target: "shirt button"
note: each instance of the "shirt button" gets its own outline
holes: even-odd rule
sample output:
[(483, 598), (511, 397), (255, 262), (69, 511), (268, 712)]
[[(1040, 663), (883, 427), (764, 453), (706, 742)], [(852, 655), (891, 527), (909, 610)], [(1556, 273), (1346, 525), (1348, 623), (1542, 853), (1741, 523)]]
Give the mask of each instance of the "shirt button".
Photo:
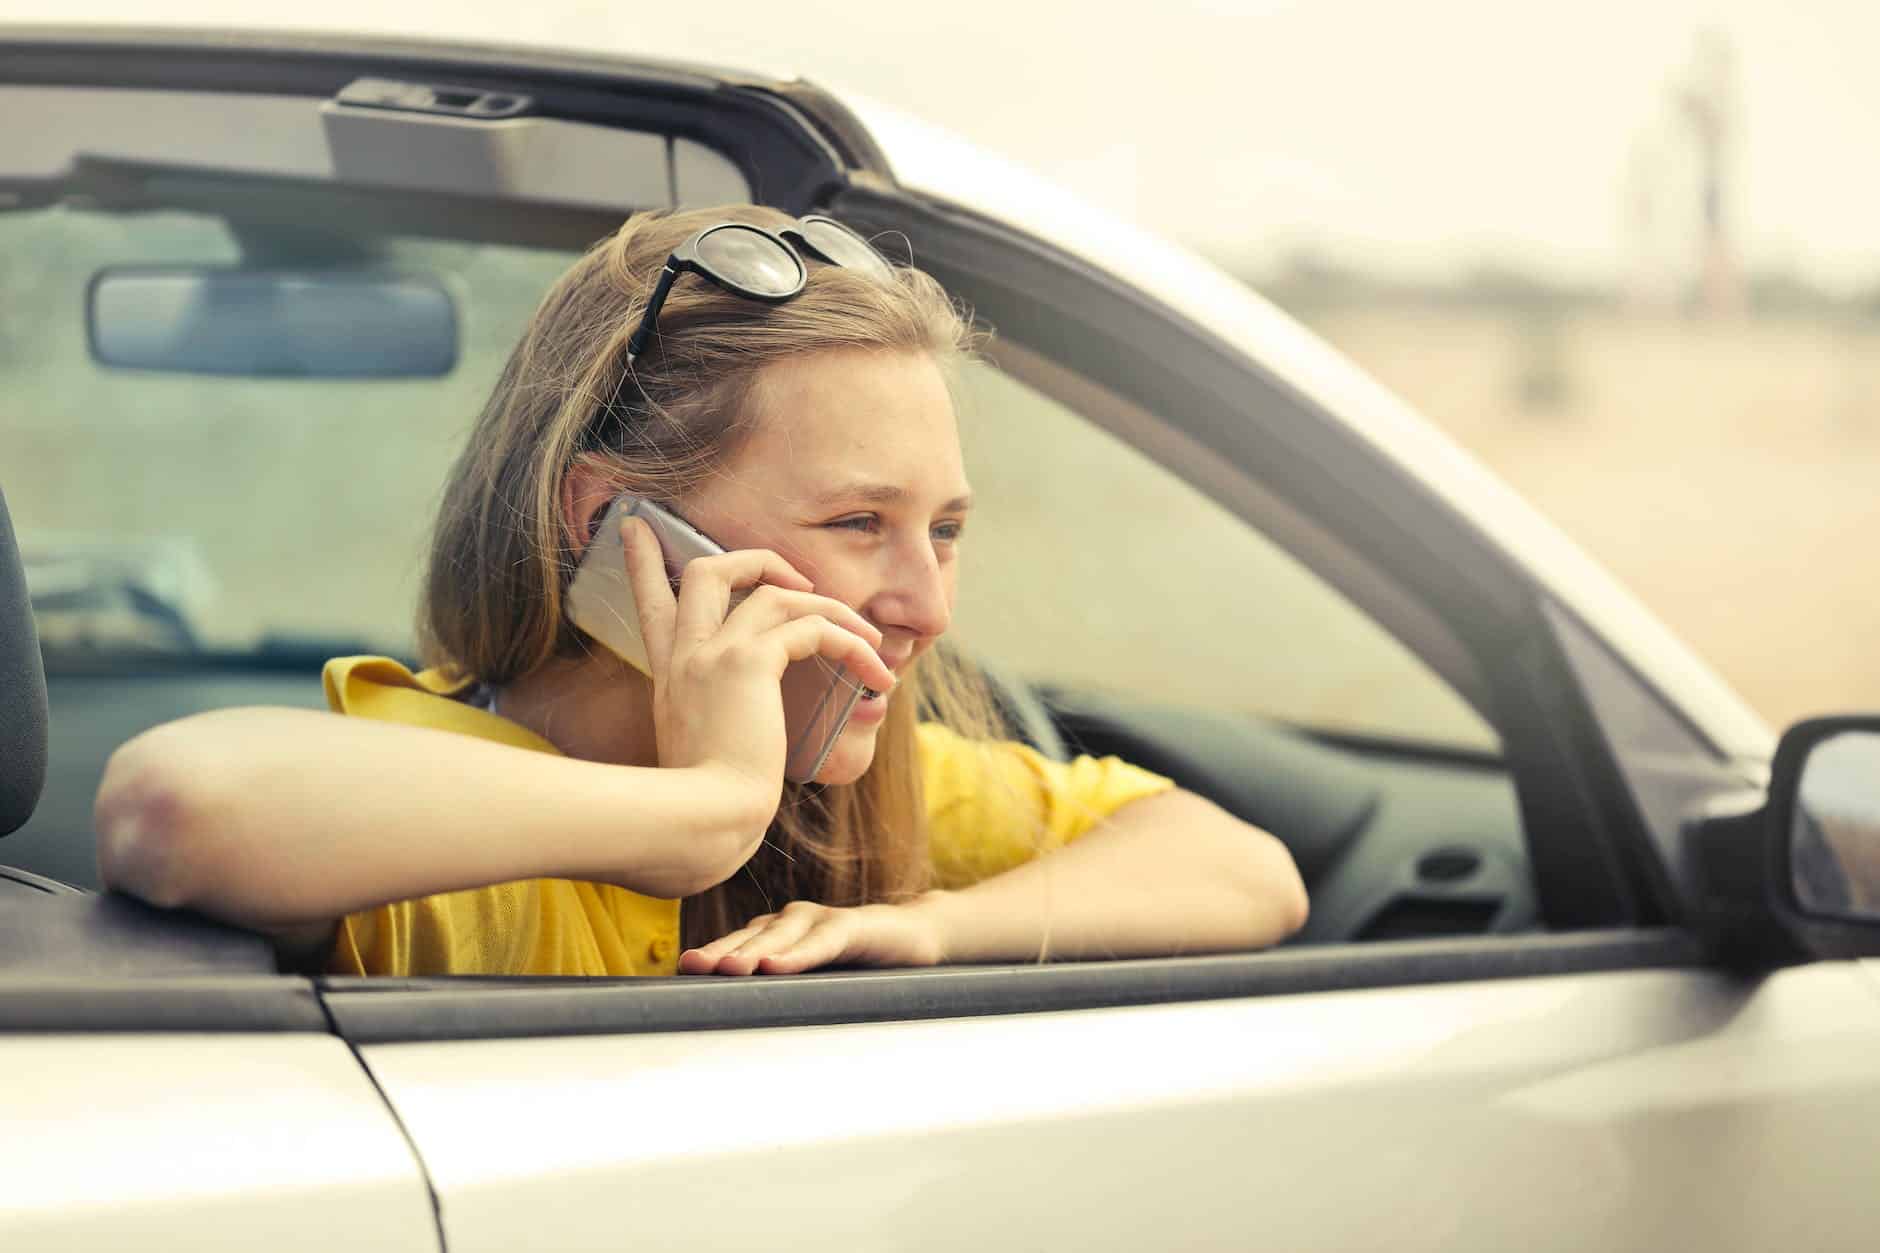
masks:
[(671, 959), (674, 954), (674, 943), (666, 937), (659, 937), (652, 940), (648, 947), (648, 956), (653, 962), (663, 963)]

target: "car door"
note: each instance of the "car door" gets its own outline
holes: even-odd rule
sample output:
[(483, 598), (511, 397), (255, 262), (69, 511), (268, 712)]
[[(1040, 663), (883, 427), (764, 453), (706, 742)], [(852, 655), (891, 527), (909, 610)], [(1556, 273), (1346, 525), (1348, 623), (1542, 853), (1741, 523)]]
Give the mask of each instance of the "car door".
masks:
[[(1870, 971), (1827, 963), (1748, 981), (1705, 969), (1670, 937), (1583, 936), (1570, 939), (1378, 945), (1309, 962), (1294, 955), (1102, 969), (1015, 997), (1028, 971), (897, 974), (900, 1013), (951, 1015), (941, 1019), (839, 1022), (883, 1010), (844, 974), (694, 991), (663, 987), (332, 994), (338, 1020), (362, 1052), (425, 1157), (449, 1248), (603, 1249), (629, 1238), (711, 1247), (1153, 1247), (1664, 1248), (1871, 1247), (1877, 1215), (1863, 1146), (1880, 1103), (1870, 1054), (1880, 1018)], [(1183, 986), (1221, 999), (1089, 1009), (1051, 1007)], [(1396, 986), (1333, 990), (1366, 977)], [(1520, 976), (1555, 966), (1584, 972)]]
[[(163, 926), (100, 919), (104, 903), (71, 896), (33, 911), (34, 936), (21, 931), (29, 915), (11, 909), (16, 881), (0, 880), (0, 1033), (0, 1063), (7, 1073), (0, 1108), (0, 1246), (21, 1251), (138, 1248), (437, 1251), (442, 1247), (424, 1173), (398, 1122), (353, 1051), (333, 1034), (308, 981), (249, 971), (163, 946), (175, 934)], [(57, 930), (71, 943), (54, 955), (42, 943)]]

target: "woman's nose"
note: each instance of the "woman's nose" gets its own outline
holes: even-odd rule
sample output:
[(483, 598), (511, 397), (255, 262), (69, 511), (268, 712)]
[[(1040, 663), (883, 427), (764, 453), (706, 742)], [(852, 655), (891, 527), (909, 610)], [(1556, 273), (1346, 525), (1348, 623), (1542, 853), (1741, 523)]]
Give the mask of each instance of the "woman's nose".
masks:
[(880, 628), (898, 628), (922, 637), (943, 635), (950, 624), (951, 598), (944, 572), (931, 547), (925, 544), (891, 554), (880, 591), (874, 599), (871, 616)]

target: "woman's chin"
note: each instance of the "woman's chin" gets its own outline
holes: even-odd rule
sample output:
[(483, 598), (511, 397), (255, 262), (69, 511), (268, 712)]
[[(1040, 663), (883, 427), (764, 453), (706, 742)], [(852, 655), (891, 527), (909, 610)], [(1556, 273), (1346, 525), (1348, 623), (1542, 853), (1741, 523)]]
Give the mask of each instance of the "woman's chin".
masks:
[(860, 726), (851, 724), (844, 729), (815, 778), (816, 783), (826, 785), (844, 785), (854, 783), (867, 771), (874, 757), (878, 725)]

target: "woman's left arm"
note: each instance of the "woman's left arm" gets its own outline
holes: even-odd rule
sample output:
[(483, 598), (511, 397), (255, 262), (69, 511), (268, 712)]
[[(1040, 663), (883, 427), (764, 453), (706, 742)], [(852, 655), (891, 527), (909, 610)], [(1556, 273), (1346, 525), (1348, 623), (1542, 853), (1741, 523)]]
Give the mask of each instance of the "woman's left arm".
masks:
[(1073, 843), (960, 891), (932, 891), (906, 904), (837, 909), (800, 902), (681, 957), (684, 973), (795, 973), (835, 962), (895, 965), (1165, 956), (1254, 949), (1277, 943), (1304, 925), (1307, 895), (1291, 855), (1279, 841), (1194, 794), (1177, 790), (1129, 802)]

